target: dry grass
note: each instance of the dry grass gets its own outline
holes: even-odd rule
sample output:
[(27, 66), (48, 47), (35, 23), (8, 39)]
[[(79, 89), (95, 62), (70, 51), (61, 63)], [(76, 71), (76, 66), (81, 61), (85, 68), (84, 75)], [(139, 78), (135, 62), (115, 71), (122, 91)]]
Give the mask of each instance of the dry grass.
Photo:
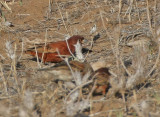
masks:
[[(152, 1), (150, 0), (94, 0), (80, 0), (72, 1), (60, 0), (54, 1), (50, 0), (48, 1), (42, 0), (38, 1), (24, 0), (25, 1), (1, 2), (0, 37), (2, 43), (0, 49), (0, 104), (4, 106), (0, 106), (0, 116), (8, 117), (13, 116), (27, 117), (32, 116), (36, 117), (73, 116), (77, 117), (81, 114), (92, 117), (106, 116), (111, 117), (117, 117), (128, 116), (132, 117), (136, 116), (147, 117), (158, 117), (160, 113), (160, 94), (159, 90), (160, 84), (159, 71), (159, 60), (160, 52), (159, 43), (160, 33), (159, 20), (160, 2), (157, 0)], [(36, 61), (32, 61), (29, 56), (26, 55), (22, 52), (29, 47), (35, 47), (39, 44), (46, 44), (52, 41), (64, 39), (75, 34), (79, 34), (84, 36), (89, 41), (83, 45), (93, 51), (84, 55), (81, 54), (81, 48), (77, 43), (79, 55), (75, 55), (80, 59), (85, 60), (94, 65), (96, 61), (102, 60), (111, 65), (109, 67), (112, 74), (110, 81), (111, 86), (105, 97), (101, 95), (92, 96), (96, 83), (90, 76), (90, 72), (83, 76), (78, 72), (71, 71), (74, 77), (74, 83), (71, 82), (74, 88), (70, 89), (64, 86), (64, 84), (60, 82), (57, 83), (53, 81), (48, 77), (39, 76), (37, 69), (52, 66), (52, 63), (45, 65), (37, 59)], [(88, 93), (84, 94), (87, 85), (93, 83), (92, 89)], [(94, 41), (93, 37), (99, 33), (100, 37), (98, 40)], [(13, 23), (14, 27), (13, 27), (8, 23)], [(68, 61), (65, 63), (70, 67)], [(20, 10), (23, 12), (16, 12)], [(35, 12), (35, 6), (37, 7)]]

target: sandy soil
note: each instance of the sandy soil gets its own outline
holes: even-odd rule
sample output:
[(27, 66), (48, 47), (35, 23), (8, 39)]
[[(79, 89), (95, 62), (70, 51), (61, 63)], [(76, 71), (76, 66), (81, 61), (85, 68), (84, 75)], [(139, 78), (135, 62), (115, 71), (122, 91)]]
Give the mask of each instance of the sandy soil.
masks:
[[(23, 0), (21, 1), (15, 0), (15, 2), (10, 1), (6, 3), (11, 10), (7, 9), (4, 4), (1, 6), (0, 31), (0, 56), (0, 103), (5, 106), (0, 107), (0, 115), (5, 117), (30, 116), (45, 117), (54, 116), (58, 117), (71, 116), (66, 114), (67, 113), (65, 109), (63, 109), (64, 103), (63, 104), (64, 98), (68, 93), (59, 87), (59, 85), (48, 78), (37, 78), (37, 70), (39, 67), (36, 61), (32, 60), (33, 57), (25, 54), (24, 51), (31, 47), (34, 47), (34, 45), (62, 40), (68, 35), (72, 36), (77, 34), (85, 37), (88, 41), (82, 46), (92, 50), (87, 57), (87, 61), (92, 64), (98, 61), (105, 61), (107, 66), (113, 74), (111, 78), (111, 87), (104, 98), (103, 94), (94, 96), (90, 99), (91, 107), (79, 113), (92, 117), (121, 117), (125, 116), (130, 117), (135, 117), (139, 116), (146, 117), (158, 117), (160, 114), (160, 94), (159, 90), (160, 86), (158, 42), (158, 37), (160, 34), (155, 33), (157, 32), (160, 19), (159, 15), (160, 11), (160, 2), (157, 0), (134, 0), (136, 1), (128, 0), (108, 0), (58, 0), (54, 1), (50, 0), (50, 5), (48, 0)], [(16, 53), (16, 61), (12, 60), (6, 47), (6, 42), (11, 42), (11, 50)], [(139, 79), (131, 86), (125, 87), (123, 83), (128, 81), (132, 78)], [(91, 43), (94, 36), (100, 33), (100, 38), (93, 43), (93, 48), (91, 48)], [(42, 68), (51, 66), (55, 63), (49, 63), (45, 65), (41, 62), (40, 64)], [(91, 34), (91, 30), (96, 24), (96, 31)], [(11, 22), (13, 26), (6, 26), (6, 22)], [(72, 115), (76, 117), (84, 117), (81, 115)], [(137, 45), (133, 42), (140, 40)], [(147, 44), (139, 44), (142, 42), (147, 42)], [(122, 94), (126, 94), (124, 99)]]

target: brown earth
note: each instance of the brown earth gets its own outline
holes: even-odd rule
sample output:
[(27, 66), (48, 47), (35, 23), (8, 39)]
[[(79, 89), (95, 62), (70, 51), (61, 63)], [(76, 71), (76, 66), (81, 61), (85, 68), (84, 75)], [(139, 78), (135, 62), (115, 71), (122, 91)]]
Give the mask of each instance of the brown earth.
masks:
[[(132, 0), (112, 0), (79, 0), (73, 1), (61, 0), (51, 1), (50, 5), (48, 0), (23, 0), (21, 1), (15, 0), (15, 2), (10, 1), (6, 3), (11, 10), (11, 11), (2, 5), (1, 8), (0, 41), (1, 39), (0, 48), (1, 61), (0, 66), (0, 103), (4, 105), (0, 107), (0, 115), (8, 117), (25, 116), (30, 116), (45, 117), (52, 116), (61, 117), (67, 116), (66, 111), (64, 108), (64, 97), (66, 97), (68, 93), (49, 78), (37, 77), (37, 70), (40, 66), (43, 68), (53, 66), (55, 63), (49, 63), (45, 65), (41, 62), (39, 67), (37, 62), (32, 60), (33, 57), (25, 54), (24, 51), (31, 47), (34, 47), (34, 45), (62, 40), (63, 40), (67, 34), (71, 36), (76, 34), (85, 36), (84, 37), (89, 41), (82, 46), (90, 49), (93, 51), (87, 56), (87, 60), (91, 65), (97, 61), (105, 61), (111, 72), (115, 74), (111, 78), (111, 87), (107, 93), (105, 98), (101, 95), (93, 96), (90, 100), (91, 105), (90, 109), (85, 110), (80, 113), (93, 117), (124, 117), (122, 116), (133, 117), (139, 116), (146, 117), (158, 117), (160, 114), (160, 94), (159, 90), (160, 86), (158, 42), (158, 35), (156, 32), (160, 23), (160, 19), (159, 15), (160, 11), (160, 2), (157, 0), (136, 0), (132, 2)], [(127, 81), (132, 77), (139, 77), (138, 81), (130, 87), (126, 87), (120, 84), (121, 78), (123, 82)], [(7, 41), (11, 41), (11, 50), (16, 53), (16, 61), (12, 60), (8, 55), (8, 52), (5, 45)], [(147, 41), (147, 44), (142, 47), (138, 41), (138, 45), (128, 45), (133, 42), (138, 40)], [(95, 42), (93, 44), (93, 48), (91, 48), (91, 42), (94, 36), (100, 33), (100, 38)], [(91, 29), (95, 24), (97, 28), (96, 31), (90, 34)], [(5, 22), (12, 22), (13, 26), (6, 26)], [(122, 97), (125, 91), (125, 102)], [(34, 109), (30, 108), (33, 103)], [(140, 72), (140, 76), (135, 75)], [(115, 81), (120, 83), (115, 85)], [(150, 14), (146, 14), (148, 10)], [(127, 106), (127, 113), (125, 110)]]

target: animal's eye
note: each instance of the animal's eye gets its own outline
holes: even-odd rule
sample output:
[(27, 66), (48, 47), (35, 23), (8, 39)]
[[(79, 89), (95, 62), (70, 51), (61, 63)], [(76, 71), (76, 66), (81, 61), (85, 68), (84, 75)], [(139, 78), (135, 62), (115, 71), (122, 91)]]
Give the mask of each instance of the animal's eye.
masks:
[(83, 39), (78, 40), (81, 42), (79, 43), (83, 43), (84, 42)]

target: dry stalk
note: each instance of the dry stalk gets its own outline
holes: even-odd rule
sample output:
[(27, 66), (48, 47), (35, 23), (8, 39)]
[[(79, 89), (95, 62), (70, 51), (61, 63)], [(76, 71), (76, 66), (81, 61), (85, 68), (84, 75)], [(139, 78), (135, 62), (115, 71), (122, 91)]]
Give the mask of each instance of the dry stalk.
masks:
[(156, 32), (156, 36), (153, 37), (156, 37), (158, 44), (158, 48), (159, 46), (158, 51), (158, 55), (156, 59), (156, 61), (154, 65), (147, 75), (146, 77), (148, 78), (158, 65), (160, 56), (160, 43), (159, 45), (160, 41), (160, 28), (159, 26)]
[(120, 57), (120, 61), (127, 74), (128, 74), (130, 78), (131, 74), (128, 70), (124, 64), (123, 60), (122, 62), (122, 57)]
[(58, 8), (59, 12), (61, 16), (61, 18), (62, 20), (67, 33), (69, 34), (68, 30), (65, 23), (63, 16), (59, 7), (58, 3), (56, 1), (56, 4)]
[[(71, 51), (69, 46), (68, 41), (69, 40), (65, 39), (66, 41), (67, 47), (70, 53), (74, 59), (78, 58), (78, 60), (83, 59), (82, 48), (79, 42), (79, 40), (76, 45), (73, 46), (75, 46), (76, 56), (76, 58), (74, 55)], [(59, 50), (57, 50), (58, 56), (62, 58), (60, 59), (65, 60), (61, 57), (63, 56), (65, 55), (61, 55), (59, 52)]]
[(4, 2), (0, 1), (1, 4), (8, 10), (12, 13), (12, 10), (11, 9), (6, 2)]
[(137, 102), (137, 95), (135, 90), (133, 90), (133, 97), (136, 104)]
[(118, 72), (119, 75), (120, 73), (120, 66), (119, 59), (120, 55), (119, 48), (119, 42), (121, 27), (121, 14), (122, 4), (122, 0), (119, 0), (119, 11), (118, 15), (119, 21), (119, 30), (117, 29), (115, 30), (118, 30), (118, 34), (117, 35), (119, 36), (116, 36), (116, 46), (115, 44), (116, 49), (115, 54), (116, 52), (115, 56), (116, 54), (116, 60)]
[(122, 109), (115, 109), (106, 111), (102, 111), (92, 114), (89, 115), (89, 117), (94, 117), (104, 113), (116, 112), (125, 110), (125, 108), (120, 108)]
[(51, 0), (49, 0), (49, 10), (48, 8), (49, 12), (50, 14), (52, 10), (51, 5), (52, 4)]
[(5, 57), (4, 56), (0, 54), (0, 56), (4, 61), (5, 59)]
[[(94, 42), (92, 38), (90, 48), (89, 50), (92, 50), (93, 46), (93, 42)], [(85, 61), (89, 54), (89, 51), (88, 51), (84, 59), (84, 61)]]
[(138, 18), (141, 23), (140, 12), (140, 11), (138, 7), (137, 0), (135, 0), (136, 4), (136, 6), (138, 13)]
[(147, 9), (146, 7), (147, 11), (147, 16), (149, 24), (149, 27), (153, 37), (155, 38), (155, 35), (152, 28), (151, 20), (150, 16), (149, 5), (148, 0), (146, 0), (147, 6), (146, 5)]
[(158, 65), (160, 56), (160, 47), (159, 45), (159, 50), (158, 55), (156, 59), (156, 61), (154, 65), (147, 75), (147, 79), (149, 77)]
[[(122, 10), (122, 0), (119, 0), (119, 16), (120, 16), (121, 13), (121, 10)], [(120, 18), (120, 17), (119, 17)], [(119, 23), (120, 24), (120, 23)]]
[(100, 15), (103, 27), (105, 29), (106, 33), (109, 38), (111, 45), (111, 46), (114, 56), (116, 56), (115, 53), (113, 43), (111, 39), (111, 37), (109, 33), (108, 34), (107, 29), (105, 25), (102, 13), (101, 9), (99, 12), (100, 12)]
[(26, 79), (23, 79), (22, 90), (22, 94), (24, 97), (24, 93), (26, 90), (25, 89), (26, 83)]
[(155, 4), (154, 11), (157, 12), (157, 0), (155, 0)]
[(74, 79), (75, 80), (76, 80), (75, 76), (76, 77), (68, 61), (68, 58), (66, 58), (65, 61), (67, 64), (67, 65), (69, 68), (71, 72)]
[(35, 44), (34, 42), (35, 52), (36, 52), (37, 64), (38, 67), (41, 68), (41, 66), (39, 62), (39, 59), (37, 49), (35, 45)]
[(72, 56), (72, 57), (76, 58), (71, 51), (68, 43), (67, 39), (65, 39), (66, 41), (67, 47), (69, 51)]
[(45, 39), (45, 44), (43, 50), (44, 48), (44, 52), (42, 53), (42, 57), (41, 62), (42, 64), (43, 60), (44, 54), (47, 43), (47, 30), (46, 28)]
[[(14, 57), (12, 60), (12, 64), (14, 77), (16, 83), (18, 94), (20, 94), (20, 89), (18, 85), (17, 73), (16, 66), (16, 57)], [(16, 56), (16, 52), (17, 48), (16, 43), (15, 44), (14, 53)]]
[(47, 18), (48, 20), (52, 11), (52, 7), (51, 9), (52, 4), (51, 0), (49, 0), (49, 3), (47, 11), (46, 9)]
[[(147, 102), (150, 100), (142, 100), (137, 103), (135, 103), (130, 107), (134, 107), (132, 108), (135, 109), (136, 113), (137, 111), (138, 116), (147, 117), (152, 116), (150, 117), (158, 117), (157, 114), (159, 113), (155, 114), (151, 113), (151, 106), (150, 108), (151, 105)], [(155, 112), (154, 111), (154, 113), (155, 113)], [(154, 116), (154, 115), (155, 115), (156, 116)]]
[(60, 54), (58, 49), (56, 49), (57, 52), (59, 57), (63, 60), (65, 61), (71, 72), (74, 79), (75, 81), (76, 79), (74, 73), (68, 61), (68, 58), (64, 58), (66, 59), (62, 58), (62, 56)]
[[(120, 0), (119, 3), (119, 15), (118, 13), (119, 19), (119, 27), (117, 40), (116, 45), (116, 63), (117, 61), (118, 74), (120, 74), (120, 65), (119, 61), (121, 61), (121, 63), (126, 72), (130, 75), (131, 75), (125, 66), (121, 58), (121, 56), (119, 50), (119, 41), (121, 30), (121, 16), (122, 4), (122, 0)], [(126, 101), (127, 96), (126, 98), (125, 96), (125, 87), (124, 89), (125, 85), (124, 87), (125, 83), (125, 77), (122, 77), (122, 84), (123, 84), (121, 88), (121, 92), (123, 101), (126, 114), (128, 113), (128, 109)], [(130, 5), (131, 9), (130, 7), (131, 10), (133, 8), (131, 7), (133, 2), (133, 0)], [(129, 20), (131, 20), (130, 13), (129, 11)]]
[[(68, 61), (68, 58), (65, 58), (65, 60), (62, 56), (64, 55), (61, 55), (58, 49), (56, 49), (57, 52), (59, 57), (63, 60), (65, 61), (71, 72), (73, 77), (74, 77), (74, 81), (76, 79), (73, 71)], [(68, 43), (67, 40), (65, 41)], [(67, 46), (69, 48), (68, 44)], [(71, 53), (72, 53), (72, 52), (71, 51)]]
[(131, 14), (132, 8), (133, 0), (130, 0), (130, 3), (128, 8), (124, 16), (122, 17), (125, 18), (126, 14), (128, 14), (129, 22), (131, 21)]
[[(91, 96), (92, 98), (92, 95), (96, 87), (97, 81), (96, 79), (94, 83), (94, 84), (88, 96), (87, 97), (88, 101)], [(92, 78), (93, 80), (95, 76), (93, 76)]]
[(22, 40), (22, 50), (19, 58), (18, 59), (19, 62), (23, 54), (24, 46), (23, 41), (23, 37)]
[(0, 65), (1, 75), (3, 82), (6, 94), (8, 95), (8, 90), (7, 81), (4, 76), (4, 75), (1, 64)]
[[(49, 97), (50, 102), (54, 96), (55, 96), (59, 89), (59, 87), (58, 87), (54, 90), (53, 94)], [(54, 104), (56, 100), (55, 98), (54, 103), (52, 100), (53, 104)]]
[(124, 105), (125, 111), (127, 113), (128, 113), (128, 109), (126, 101), (127, 101), (126, 98), (125, 94), (125, 90), (122, 90), (121, 92)]
[(89, 80), (89, 81), (80, 85), (75, 88), (66, 96), (65, 100), (67, 101), (70, 95), (76, 91), (76, 90), (80, 88), (93, 82), (93, 80)]
[(67, 35), (56, 31), (53, 31), (56, 33), (61, 35), (65, 37)]
[(66, 60), (62, 57), (66, 55), (61, 55), (58, 49), (56, 47), (56, 52), (58, 53), (57, 57), (58, 55), (62, 60)]
[[(92, 95), (96, 87), (97, 81), (96, 79), (95, 81), (91, 91), (87, 97), (88, 101), (90, 97), (90, 114), (92, 114), (93, 113), (92, 108), (92, 103), (93, 103), (92, 99)], [(93, 75), (93, 77), (94, 77), (94, 76)]]
[(134, 55), (135, 55), (134, 59), (133, 63), (134, 62), (133, 64), (136, 69), (136, 73), (130, 76), (127, 81), (126, 86), (127, 89), (129, 89), (133, 87), (137, 84), (141, 83), (145, 80), (144, 77), (145, 77), (144, 68), (147, 58), (147, 54), (143, 44), (142, 45), (136, 46), (134, 48), (135, 52)]
[[(157, 13), (157, 0), (154, 0), (154, 12)], [(157, 18), (155, 17), (153, 17), (153, 19), (154, 25), (153, 23), (154, 26), (152, 27), (156, 27), (156, 22)], [(155, 14), (154, 13), (154, 15), (155, 15)]]
[[(159, 53), (158, 51), (158, 57), (157, 55), (156, 61), (152, 68), (151, 68), (149, 72), (146, 76), (147, 80), (151, 79), (153, 77), (150, 77), (150, 76), (154, 70), (155, 70), (158, 65), (160, 56), (160, 45), (159, 47), (159, 51), (158, 49)], [(145, 87), (148, 83), (149, 82), (145, 82), (145, 84), (140, 88), (138, 92)]]

